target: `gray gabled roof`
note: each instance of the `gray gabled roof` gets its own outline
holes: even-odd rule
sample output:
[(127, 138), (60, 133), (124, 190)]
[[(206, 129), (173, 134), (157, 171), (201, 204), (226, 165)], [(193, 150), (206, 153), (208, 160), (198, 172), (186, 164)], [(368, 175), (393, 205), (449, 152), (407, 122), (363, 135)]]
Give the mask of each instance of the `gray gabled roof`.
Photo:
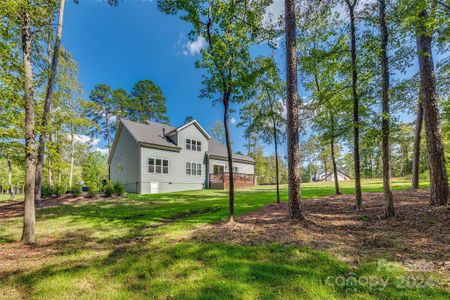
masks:
[[(184, 128), (185, 125), (177, 128), (166, 124), (148, 121), (145, 123), (141, 123), (124, 119), (119, 120), (130, 133), (138, 143), (168, 147), (179, 149), (179, 148), (168, 136), (168, 134), (175, 132), (180, 128)], [(210, 137), (209, 141), (207, 154), (219, 159), (227, 159), (228, 156), (226, 146), (218, 142), (218, 141)], [(255, 161), (250, 157), (245, 155), (234, 153), (233, 156), (233, 160), (240, 160), (254, 163)], [(194, 121), (200, 126), (199, 122)], [(205, 132), (207, 136), (206, 130)]]
[(157, 145), (161, 146), (177, 148), (177, 145), (165, 135), (165, 134), (177, 128), (165, 124), (147, 121), (146, 123), (140, 123), (128, 120), (122, 119), (120, 120), (124, 126), (130, 133), (134, 137), (137, 142), (142, 143), (153, 145)]

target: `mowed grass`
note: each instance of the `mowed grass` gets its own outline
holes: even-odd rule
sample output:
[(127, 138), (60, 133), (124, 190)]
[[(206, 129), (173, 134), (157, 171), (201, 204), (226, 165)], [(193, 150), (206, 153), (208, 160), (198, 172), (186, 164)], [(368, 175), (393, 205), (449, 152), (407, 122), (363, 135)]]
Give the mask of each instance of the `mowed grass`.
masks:
[[(120, 200), (97, 201), (82, 204), (40, 209), (37, 213), (37, 236), (40, 255), (0, 270), (0, 298), (49, 299), (275, 299), (448, 299), (450, 293), (437, 287), (428, 286), (421, 288), (404, 286), (405, 271), (398, 267), (380, 268), (375, 261), (362, 263), (356, 267), (339, 260), (330, 253), (314, 250), (306, 246), (292, 246), (273, 244), (258, 246), (205, 243), (190, 239), (189, 234), (198, 226), (225, 219), (227, 215), (227, 195), (225, 191), (204, 190), (156, 195), (130, 195)], [(256, 189), (236, 191), (236, 214), (242, 214), (275, 202), (274, 186), (263, 186)], [(12, 241), (20, 239), (21, 227), (21, 218), (0, 220), (0, 237), (4, 241), (0, 248), (12, 246)], [(302, 195), (304, 199), (332, 195), (334, 191), (332, 183), (302, 184)], [(364, 181), (363, 191), (381, 191), (381, 181)], [(407, 189), (409, 181), (395, 180), (394, 189)], [(342, 184), (344, 193), (352, 193), (352, 182)], [(283, 186), (281, 192), (283, 201), (287, 200), (287, 188)]]

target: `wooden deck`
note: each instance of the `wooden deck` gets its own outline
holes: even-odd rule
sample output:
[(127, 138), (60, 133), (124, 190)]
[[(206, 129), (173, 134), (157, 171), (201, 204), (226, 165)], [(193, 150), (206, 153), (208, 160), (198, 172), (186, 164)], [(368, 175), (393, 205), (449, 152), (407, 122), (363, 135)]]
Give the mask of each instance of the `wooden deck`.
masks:
[[(229, 185), (229, 172), (214, 174), (209, 174), (209, 189), (228, 189)], [(235, 188), (247, 188), (255, 186), (255, 178), (254, 174), (234, 173), (234, 184)]]

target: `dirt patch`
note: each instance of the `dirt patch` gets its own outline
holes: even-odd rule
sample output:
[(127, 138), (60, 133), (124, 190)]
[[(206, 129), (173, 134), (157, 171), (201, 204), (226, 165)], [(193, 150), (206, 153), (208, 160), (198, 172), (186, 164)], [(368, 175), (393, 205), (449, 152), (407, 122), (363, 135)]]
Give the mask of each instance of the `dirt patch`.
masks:
[[(70, 195), (72, 194), (68, 194), (61, 197), (55, 198), (52, 197), (43, 199), (40, 206), (36, 208), (41, 208), (52, 207), (70, 204), (77, 204), (85, 202), (89, 202), (103, 200), (114, 200), (122, 198), (117, 196), (107, 197), (103, 197), (99, 196), (93, 197), (89, 197), (85, 195), (75, 196)], [(11, 200), (0, 202), (0, 219), (6, 218), (10, 218), (23, 216), (23, 200)]]
[(429, 207), (429, 192), (422, 190), (394, 192), (397, 217), (386, 220), (382, 218), (383, 212), (383, 193), (363, 193), (364, 209), (358, 212), (353, 209), (354, 197), (349, 195), (332, 196), (309, 200), (303, 202), (305, 221), (293, 223), (287, 219), (288, 209), (287, 203), (278, 204), (272, 204), (251, 213), (236, 217), (236, 222), (232, 224), (221, 222), (203, 227), (193, 233), (193, 238), (199, 240), (207, 242), (222, 242), (253, 245), (271, 243), (295, 244), (308, 245), (315, 249), (320, 249), (329, 251), (335, 255), (350, 262), (354, 262), (384, 258), (401, 262), (408, 262), (421, 260), (432, 261), (437, 269), (447, 274), (450, 270), (450, 209), (446, 207)]

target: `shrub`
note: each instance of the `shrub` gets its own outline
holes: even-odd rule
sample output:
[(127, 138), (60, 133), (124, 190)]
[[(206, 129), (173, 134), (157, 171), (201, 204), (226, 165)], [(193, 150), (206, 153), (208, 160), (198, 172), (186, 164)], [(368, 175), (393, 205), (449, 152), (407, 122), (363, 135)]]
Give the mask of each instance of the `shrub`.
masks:
[(107, 198), (108, 197), (112, 196), (115, 190), (114, 191), (114, 187), (111, 181), (108, 181), (103, 187), (104, 194)]
[(41, 196), (44, 197), (49, 197), (53, 195), (53, 190), (51, 186), (47, 185), (42, 185), (41, 192)]
[(80, 184), (75, 184), (72, 188), (71, 192), (73, 195), (74, 196), (79, 196), (81, 195), (82, 187)]
[(121, 182), (117, 182), (115, 183), (114, 184), (114, 194), (116, 194), (118, 196), (123, 196), (124, 192), (125, 194), (125, 189), (122, 183)]
[(55, 197), (59, 197), (65, 194), (66, 190), (64, 185), (55, 185), (53, 189), (53, 194)]
[(98, 195), (99, 190), (96, 184), (89, 184), (88, 187), (88, 193), (89, 197), (94, 197)]

